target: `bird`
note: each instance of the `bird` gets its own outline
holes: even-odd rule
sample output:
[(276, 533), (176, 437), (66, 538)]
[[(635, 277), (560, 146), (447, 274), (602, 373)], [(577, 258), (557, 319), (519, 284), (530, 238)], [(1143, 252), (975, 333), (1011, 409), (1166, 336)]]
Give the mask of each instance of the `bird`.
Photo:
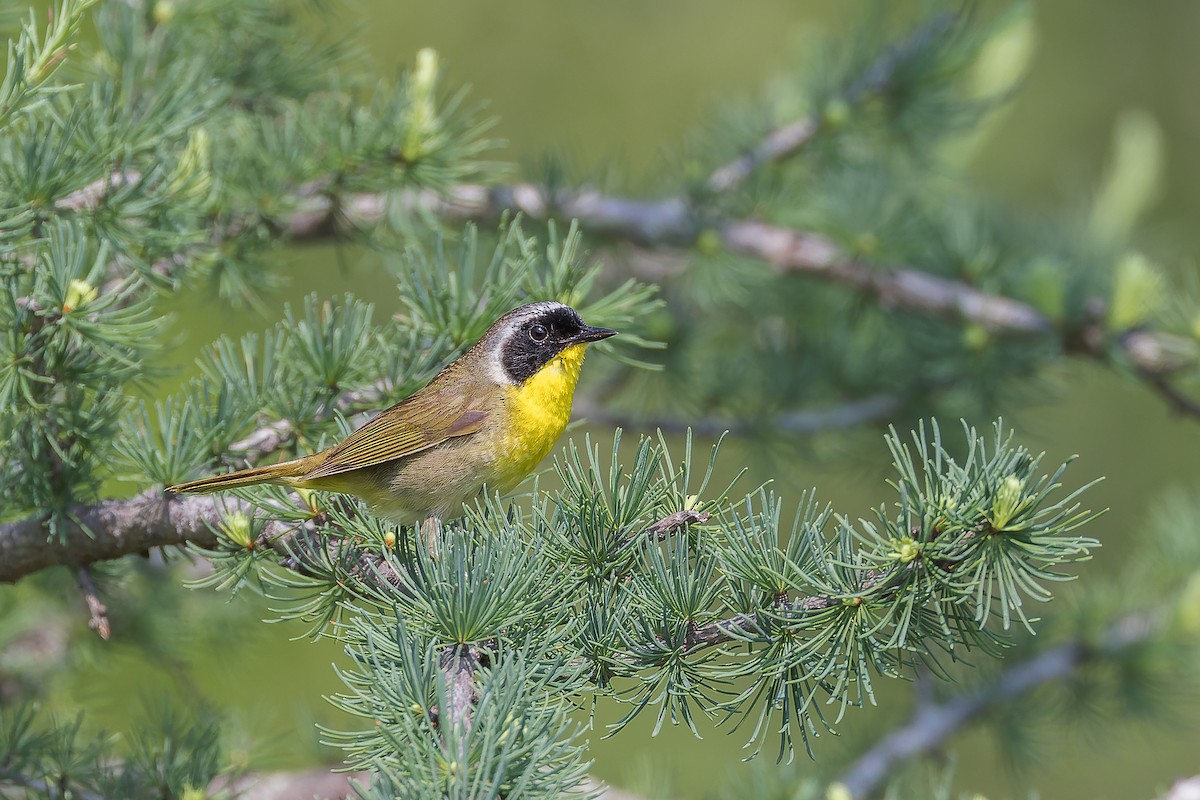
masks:
[(376, 415), (341, 442), (325, 450), (283, 462), (211, 476), (167, 487), (172, 493), (208, 493), (265, 483), (354, 495), (364, 500), (373, 513), (402, 522), (418, 524), (427, 547), (436, 555), (435, 532), (441, 520), (462, 514), (464, 506), (485, 487), (504, 493), (512, 490), (546, 457), (570, 420), (573, 396), (588, 345), (618, 334), (612, 329), (587, 325), (576, 310), (560, 302), (544, 301), (521, 306), (502, 315), (473, 346), (438, 373), (424, 388)]

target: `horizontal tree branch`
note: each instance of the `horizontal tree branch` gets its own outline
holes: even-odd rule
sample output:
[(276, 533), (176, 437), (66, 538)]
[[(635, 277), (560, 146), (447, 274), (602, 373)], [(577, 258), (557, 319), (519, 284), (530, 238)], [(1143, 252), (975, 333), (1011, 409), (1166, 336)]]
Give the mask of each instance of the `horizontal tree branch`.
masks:
[(222, 775), (208, 785), (208, 793), (213, 796), (223, 792), (243, 800), (291, 800), (295, 798), (324, 798), (328, 800), (341, 800), (358, 796), (353, 785), (368, 786), (370, 782), (370, 774), (366, 772), (335, 772), (322, 768), (292, 772), (255, 772), (232, 777)]
[[(1106, 360), (1116, 351), (1145, 379), (1170, 376), (1195, 362), (1195, 345), (1187, 339), (1141, 328), (1114, 334), (1104, 330), (1101, 316), (1078, 330), (1062, 330), (1061, 325), (1028, 303), (1002, 295), (986, 292), (966, 283), (905, 266), (874, 265), (861, 261), (825, 235), (773, 225), (755, 219), (729, 219), (707, 227), (698, 222), (699, 215), (688, 200), (680, 196), (648, 201), (601, 194), (590, 190), (550, 190), (525, 182), (505, 187), (457, 186), (443, 196), (426, 191), (381, 195), (352, 195), (340, 207), (327, 197), (320, 199), (321, 219), (301, 215), (282, 226), (287, 235), (300, 241), (349, 227), (377, 225), (390, 214), (408, 215), (418, 211), (454, 221), (495, 222), (506, 212), (519, 212), (534, 219), (575, 218), (591, 232), (645, 246), (673, 247), (692, 246), (705, 230), (715, 232), (729, 252), (764, 261), (779, 271), (843, 285), (872, 297), (887, 308), (977, 324), (995, 335), (1011, 336), (1058, 335), (1065, 353)], [(1172, 402), (1179, 410), (1192, 414), (1190, 405)]]
[(1080, 638), (1053, 646), (1005, 670), (992, 682), (974, 691), (941, 703), (919, 707), (909, 721), (882, 738), (869, 750), (851, 764), (835, 782), (846, 788), (849, 798), (865, 798), (876, 792), (900, 764), (933, 751), (953, 733), (997, 706), (1013, 701), (1047, 683), (1068, 677), (1087, 664), (1145, 642), (1161, 628), (1161, 619), (1156, 615), (1142, 613), (1123, 617), (1111, 626), (1097, 645)]
[[(155, 486), (127, 499), (108, 499), (95, 504), (75, 506), (59, 522), (59, 536), (53, 538), (44, 518), (32, 517), (0, 525), (0, 583), (11, 583), (26, 575), (51, 566), (68, 565), (76, 568), (137, 553), (146, 553), (153, 548), (191, 543), (210, 548), (217, 542), (213, 530), (227, 514), (239, 512), (249, 515), (255, 510), (251, 504), (232, 496), (194, 495), (168, 495)], [(267, 522), (269, 532), (277, 537), (289, 530), (283, 523)]]

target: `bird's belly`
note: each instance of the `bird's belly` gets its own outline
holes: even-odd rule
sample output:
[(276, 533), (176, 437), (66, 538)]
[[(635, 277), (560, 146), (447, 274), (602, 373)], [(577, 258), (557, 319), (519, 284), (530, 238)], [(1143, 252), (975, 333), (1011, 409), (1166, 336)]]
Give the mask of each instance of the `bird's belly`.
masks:
[(402, 522), (418, 521), (428, 516), (449, 517), (461, 516), (464, 503), (469, 502), (485, 483), (490, 483), (491, 466), (495, 458), (495, 448), (490, 446), (486, 435), (475, 434), (461, 439), (450, 439), (423, 452), (368, 468), (373, 471), (370, 490), (354, 492), (365, 500), (374, 512)]

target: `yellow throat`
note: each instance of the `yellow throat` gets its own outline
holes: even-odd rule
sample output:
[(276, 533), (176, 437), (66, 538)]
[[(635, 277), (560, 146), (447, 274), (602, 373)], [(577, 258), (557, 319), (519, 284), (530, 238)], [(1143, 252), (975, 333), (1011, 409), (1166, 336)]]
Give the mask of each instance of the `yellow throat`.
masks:
[(566, 348), (521, 385), (510, 388), (505, 395), (508, 414), (508, 433), (502, 446), (497, 468), (499, 489), (506, 492), (528, 475), (549, 452), (570, 420), (573, 396), (585, 354), (586, 344), (575, 344)]

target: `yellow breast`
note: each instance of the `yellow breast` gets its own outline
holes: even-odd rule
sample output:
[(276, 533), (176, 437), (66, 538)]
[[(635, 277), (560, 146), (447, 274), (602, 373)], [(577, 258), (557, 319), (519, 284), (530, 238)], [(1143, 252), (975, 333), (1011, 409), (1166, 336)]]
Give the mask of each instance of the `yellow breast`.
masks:
[(550, 451), (570, 419), (573, 395), (585, 354), (586, 344), (577, 344), (567, 348), (523, 384), (509, 389), (506, 395), (507, 422), (495, 482), (501, 491), (508, 491), (528, 475)]

